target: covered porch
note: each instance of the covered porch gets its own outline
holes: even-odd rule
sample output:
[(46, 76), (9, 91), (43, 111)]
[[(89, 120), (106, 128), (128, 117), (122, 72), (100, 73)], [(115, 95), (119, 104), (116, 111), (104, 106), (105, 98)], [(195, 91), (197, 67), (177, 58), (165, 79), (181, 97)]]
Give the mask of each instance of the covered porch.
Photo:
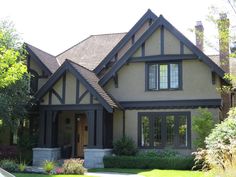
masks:
[(98, 83), (98, 79), (94, 73), (68, 60), (67, 59), (46, 83), (35, 95), (39, 102), (39, 140), (38, 147), (33, 149), (33, 165), (41, 165), (46, 160), (53, 160), (53, 161), (64, 158), (71, 158), (80, 157), (84, 158), (86, 168), (94, 168), (103, 167), (103, 156), (111, 152), (113, 137), (113, 112), (115, 108), (118, 108), (115, 103), (100, 86)]
[(98, 167), (102, 167), (103, 163), (102, 160), (103, 156), (111, 152), (110, 148), (112, 147), (113, 135), (113, 118), (112, 114), (107, 112), (102, 106), (98, 105), (90, 106), (92, 105), (82, 106), (57, 106), (43, 107), (40, 111), (39, 145), (38, 148), (33, 149), (34, 156), (33, 161), (33, 165), (40, 165), (46, 160), (54, 160), (70, 158), (84, 158), (86, 167), (91, 168)]

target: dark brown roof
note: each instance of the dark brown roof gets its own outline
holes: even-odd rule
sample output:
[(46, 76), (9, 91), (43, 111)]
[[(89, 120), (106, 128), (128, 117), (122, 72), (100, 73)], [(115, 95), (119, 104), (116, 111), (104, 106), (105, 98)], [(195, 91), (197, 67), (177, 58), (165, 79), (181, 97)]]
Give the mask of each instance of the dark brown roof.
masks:
[(26, 47), (32, 51), (36, 56), (45, 66), (46, 67), (48, 68), (51, 73), (54, 73), (59, 67), (59, 65), (57, 61), (56, 57), (35, 47), (31, 45), (26, 43)]
[(99, 80), (95, 73), (82, 66), (78, 65), (79, 64), (72, 62), (74, 61), (67, 60), (76, 70), (89, 84), (92, 88), (94, 88), (99, 95), (113, 108), (119, 108), (117, 104), (113, 100), (99, 84), (98, 85)]
[(90, 70), (92, 70), (96, 68), (96, 67), (107, 55), (117, 44), (124, 36), (127, 33), (112, 33), (114, 34), (109, 34), (93, 35), (84, 40), (60, 54), (56, 56), (57, 60), (62, 64), (65, 60), (65, 59), (69, 59), (78, 64)]

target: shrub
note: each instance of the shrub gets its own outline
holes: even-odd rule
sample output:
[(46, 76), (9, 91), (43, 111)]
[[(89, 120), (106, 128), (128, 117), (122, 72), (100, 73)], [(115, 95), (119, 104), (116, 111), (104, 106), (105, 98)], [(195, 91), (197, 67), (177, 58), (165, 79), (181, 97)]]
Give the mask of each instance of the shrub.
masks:
[(18, 169), (20, 172), (24, 172), (26, 167), (26, 164), (25, 163), (21, 163), (18, 165)]
[(83, 163), (84, 161), (80, 159), (68, 159), (70, 160), (65, 160), (63, 164), (64, 173), (67, 174), (78, 174), (82, 175), (86, 172), (86, 168), (83, 167)]
[(0, 163), (0, 167), (5, 170), (9, 172), (13, 172), (17, 171), (17, 165), (15, 161), (14, 160), (10, 160), (6, 159), (5, 160), (1, 160)]
[(55, 167), (55, 163), (52, 161), (50, 161), (46, 160), (43, 164), (43, 168), (46, 173), (48, 173), (52, 172), (52, 171)]
[(193, 142), (197, 149), (198, 148), (204, 148), (205, 146), (205, 142), (204, 142), (206, 137), (210, 134), (211, 130), (214, 128), (214, 124), (213, 117), (212, 113), (208, 111), (208, 109), (199, 108), (198, 110), (198, 114), (195, 116), (193, 116), (193, 121), (192, 126), (193, 124), (193, 131), (196, 133), (197, 137)]
[(193, 156), (185, 156), (167, 157), (163, 157), (135, 156), (105, 156), (103, 162), (104, 160), (104, 167), (107, 168), (126, 168), (145, 169), (168, 169), (185, 170), (189, 170), (193, 167), (194, 163), (194, 159)]
[(137, 149), (133, 140), (130, 138), (126, 136), (122, 137), (122, 138), (118, 140), (113, 143), (113, 153), (120, 156), (124, 155), (125, 156), (131, 156), (136, 154), (137, 153)]
[(169, 157), (175, 157), (179, 155), (182, 155), (177, 152), (169, 149), (165, 149), (161, 151), (152, 150), (148, 150), (140, 153), (139, 156), (152, 157), (166, 158)]
[(58, 174), (63, 174), (64, 173), (64, 169), (60, 167), (58, 167), (55, 169), (55, 173)]
[(236, 108), (232, 108), (229, 113), (229, 114), (228, 118), (223, 121), (219, 124), (218, 123), (214, 129), (213, 129), (211, 134), (207, 137), (205, 141), (206, 143), (206, 149), (200, 150), (197, 153), (196, 160), (200, 160), (204, 161), (204, 166), (209, 168), (213, 170), (211, 171), (216, 171), (218, 176), (222, 176), (218, 174), (236, 173), (236, 164), (235, 166), (236, 161)]

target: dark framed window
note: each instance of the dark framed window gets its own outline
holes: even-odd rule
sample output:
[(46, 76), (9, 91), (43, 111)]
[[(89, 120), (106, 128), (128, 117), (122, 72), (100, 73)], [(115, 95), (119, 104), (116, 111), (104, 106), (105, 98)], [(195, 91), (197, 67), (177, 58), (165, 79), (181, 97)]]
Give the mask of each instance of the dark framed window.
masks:
[(190, 112), (142, 112), (138, 114), (138, 143), (139, 147), (144, 148), (163, 148), (167, 147), (174, 148), (191, 148), (191, 117)]
[(146, 90), (175, 90), (182, 89), (182, 63), (180, 62), (173, 62), (169, 63), (147, 63), (146, 66)]

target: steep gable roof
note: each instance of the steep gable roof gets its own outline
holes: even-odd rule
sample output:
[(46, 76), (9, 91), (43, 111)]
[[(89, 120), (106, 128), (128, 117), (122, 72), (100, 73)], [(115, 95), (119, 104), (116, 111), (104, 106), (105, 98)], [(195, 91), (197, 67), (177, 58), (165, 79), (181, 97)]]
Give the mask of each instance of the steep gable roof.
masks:
[(104, 67), (116, 54), (132, 37), (144, 24), (147, 20), (151, 20), (150, 19), (154, 21), (157, 17), (149, 8), (148, 10), (140, 19), (131, 29), (120, 41), (108, 54), (99, 64), (94, 70), (97, 75)]
[(124, 36), (127, 33), (115, 33), (111, 34), (92, 35), (86, 39), (72, 47), (60, 54), (56, 56), (56, 57), (60, 63), (64, 62), (66, 58), (70, 58), (72, 61), (81, 65), (90, 70), (93, 70), (117, 44)]
[(31, 55), (33, 55), (36, 60), (36, 61), (40, 66), (46, 70), (51, 74), (55, 72), (59, 67), (60, 66), (57, 61), (55, 56), (54, 56), (35, 47), (27, 43), (25, 43), (26, 49), (29, 53)]
[(49, 79), (45, 84), (35, 95), (36, 98), (39, 99), (43, 97), (65, 72), (68, 71), (72, 73), (88, 90), (93, 96), (97, 98), (97, 99), (105, 108), (108, 112), (112, 112), (113, 108), (118, 108), (117, 104), (112, 100), (112, 99), (103, 89), (98, 83), (99, 80), (95, 74), (91, 71), (67, 59), (65, 61), (58, 69)]
[(199, 60), (205, 62), (203, 63), (207, 64), (210, 69), (215, 72), (216, 72), (222, 79), (225, 73), (225, 72), (207, 56), (200, 50), (189, 40), (171, 24), (161, 15), (160, 16), (160, 17), (156, 19), (152, 25), (150, 27), (134, 44), (126, 53), (121, 59), (117, 61), (107, 73), (101, 78), (99, 83), (102, 85), (106, 84), (111, 77), (126, 63), (127, 63), (131, 56), (148, 38), (149, 37), (159, 28), (162, 26), (170, 32), (185, 45), (195, 54), (197, 55)]

